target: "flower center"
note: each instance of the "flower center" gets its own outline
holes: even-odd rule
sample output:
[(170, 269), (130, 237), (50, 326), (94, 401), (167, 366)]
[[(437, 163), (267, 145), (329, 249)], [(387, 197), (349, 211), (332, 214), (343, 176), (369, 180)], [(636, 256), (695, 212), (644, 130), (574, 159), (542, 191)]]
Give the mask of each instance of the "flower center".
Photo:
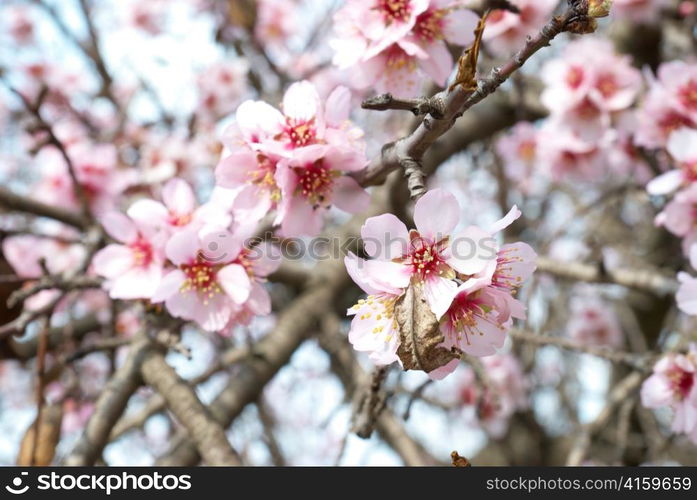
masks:
[(536, 145), (534, 141), (524, 141), (519, 144), (518, 149), (518, 153), (522, 160), (527, 163), (531, 163), (535, 160)]
[(386, 71), (389, 73), (397, 72), (405, 69), (411, 72), (417, 71), (417, 62), (400, 47), (396, 44), (394, 44), (386, 50)]
[(233, 263), (241, 265), (245, 270), (250, 278), (256, 278), (253, 268), (252, 260), (250, 258), (251, 250), (247, 248), (243, 248)]
[(671, 387), (674, 393), (679, 400), (684, 400), (690, 392), (694, 384), (694, 374), (690, 372), (682, 370), (682, 368), (676, 367), (667, 374), (670, 381)]
[(134, 265), (138, 267), (147, 267), (153, 261), (153, 250), (151, 244), (145, 239), (139, 236), (138, 239), (133, 243), (129, 245), (133, 256)]
[(193, 214), (178, 214), (170, 212), (168, 219), (169, 224), (176, 227), (182, 227), (187, 225), (191, 222), (193, 218)]
[(186, 279), (181, 286), (180, 291), (182, 293), (193, 291), (203, 296), (205, 305), (208, 305), (208, 299), (212, 298), (217, 294), (222, 293), (222, 290), (216, 280), (217, 271), (217, 267), (198, 256), (194, 262), (190, 264), (181, 264), (180, 269), (184, 272)]
[(504, 289), (512, 292), (513, 294), (522, 284), (522, 279), (520, 276), (516, 276), (513, 271), (513, 264), (522, 262), (524, 260), (515, 254), (513, 249), (504, 249), (499, 252), (497, 258), (497, 266), (493, 276), (491, 286)]
[(378, 0), (375, 8), (383, 14), (386, 24), (390, 24), (393, 22), (406, 22), (409, 18), (411, 11), (410, 0)]
[(687, 84), (680, 88), (678, 92), (678, 97), (682, 105), (691, 110), (697, 110), (697, 80), (690, 80)]
[(276, 163), (268, 157), (262, 154), (257, 154), (257, 169), (253, 170), (248, 173), (249, 178), (248, 182), (258, 187), (263, 193), (268, 193), (272, 201), (279, 202), (281, 197), (281, 192), (275, 181)]
[(339, 175), (339, 171), (330, 170), (321, 159), (302, 167), (295, 167), (295, 172), (298, 177), (298, 190), (315, 208), (325, 203), (330, 197), (335, 177)]
[(297, 121), (290, 118), (286, 118), (286, 125), (284, 132), (288, 139), (292, 143), (293, 148), (297, 148), (317, 143), (317, 133), (315, 125), (315, 119), (313, 118), (308, 121)]
[(432, 42), (443, 38), (443, 19), (446, 13), (442, 8), (438, 10), (428, 10), (424, 12), (417, 17), (414, 29), (415, 34), (421, 39), (427, 42)]
[(483, 320), (492, 323), (501, 329), (500, 325), (495, 324), (488, 316), (491, 311), (491, 307), (484, 304), (477, 292), (471, 293), (462, 292), (456, 296), (447, 313), (450, 323), (457, 332), (457, 339), (461, 340), (464, 333), (466, 344), (470, 344), (469, 335), (485, 335), (477, 326), (478, 321)]
[(577, 66), (572, 66), (567, 73), (566, 78), (566, 82), (572, 89), (576, 89), (580, 86), (583, 81), (584, 77), (584, 72), (582, 68)]
[(671, 111), (658, 120), (658, 125), (661, 131), (667, 136), (672, 132), (684, 126), (692, 127), (692, 122), (687, 117), (683, 116), (678, 113), (674, 111)]
[(613, 75), (609, 74), (605, 74), (600, 76), (597, 81), (596, 87), (603, 97), (607, 98), (612, 97), (616, 93), (619, 88), (616, 79)]
[(447, 238), (437, 243), (433, 243), (423, 238), (414, 230), (410, 235), (411, 239), (408, 257), (408, 263), (412, 268), (412, 274), (418, 276), (422, 281), (430, 276), (437, 276), (448, 267), (441, 254), (447, 243)]

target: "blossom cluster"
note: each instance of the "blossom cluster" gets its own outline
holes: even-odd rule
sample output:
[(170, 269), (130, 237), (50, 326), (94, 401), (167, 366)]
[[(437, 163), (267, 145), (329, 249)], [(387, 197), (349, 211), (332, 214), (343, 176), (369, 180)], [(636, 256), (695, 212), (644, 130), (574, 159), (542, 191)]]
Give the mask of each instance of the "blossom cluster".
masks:
[(262, 101), (244, 101), (237, 110), (235, 123), (226, 130), (223, 139), (225, 150), (215, 173), (218, 186), (231, 190), (234, 197), (233, 209), (246, 221), (258, 221), (271, 211), (275, 211), (274, 225), (279, 225), (283, 236), (313, 236), (319, 233), (329, 208), (333, 205), (349, 213), (357, 213), (368, 207), (369, 195), (349, 174), (363, 169), (367, 164), (362, 130), (349, 121), (351, 94), (346, 87), (337, 87), (323, 104), (315, 87), (306, 80), (291, 85), (284, 95), (281, 111)]
[[(513, 296), (535, 269), (536, 254), (526, 243), (499, 245), (494, 236), (521, 216), (516, 206), (504, 217), (486, 230), (473, 225), (455, 233), (461, 214), (461, 209), (454, 195), (441, 189), (432, 189), (417, 201), (414, 212), (415, 230), (410, 231), (395, 215), (387, 214), (367, 219), (361, 230), (365, 252), (371, 258), (366, 260), (350, 254), (344, 259), (351, 278), (369, 295), (348, 310), (352, 320), (349, 339), (356, 351), (365, 351), (376, 364), (383, 365), (398, 361), (397, 350), (400, 340), (399, 327), (395, 315), (395, 305), (409, 286), (422, 287), (425, 299), (431, 311), (440, 324), (440, 329), (444, 337), (443, 347), (480, 357), (494, 354), (502, 346), (513, 319), (525, 317), (525, 306)], [(455, 370), (459, 362), (455, 360), (429, 373), (432, 378), (439, 379)]]
[(508, 353), (500, 353), (481, 359), (487, 375), (487, 384), (478, 384), (476, 372), (471, 367), (466, 366), (458, 373), (459, 401), (463, 407), (463, 413), (469, 424), (481, 427), (493, 438), (499, 439), (504, 436), (509, 427), (509, 422), (514, 413), (528, 407), (528, 385), (519, 361), (512, 355)]
[(93, 258), (93, 270), (106, 279), (105, 287), (113, 299), (145, 299), (153, 303), (163, 303), (172, 316), (196, 322), (202, 328), (209, 331), (227, 331), (236, 324), (247, 323), (252, 316), (269, 314), (271, 309), (270, 298), (263, 284), (266, 278), (278, 265), (278, 259), (271, 258), (268, 247), (246, 247), (249, 228), (234, 222), (228, 206), (216, 195), (206, 204), (198, 206), (192, 189), (185, 181), (176, 178), (167, 182), (162, 191), (162, 202), (143, 198), (132, 204), (125, 215), (119, 212), (107, 212), (99, 220), (114, 242), (101, 249)]
[(653, 368), (653, 374), (645, 380), (641, 388), (641, 394), (642, 404), (649, 408), (662, 408), (667, 407), (672, 410), (672, 429), (674, 433), (687, 435), (691, 441), (697, 444), (697, 347), (693, 343), (686, 354), (668, 353), (660, 359)]
[(370, 87), (379, 92), (389, 92), (406, 97), (418, 94), (426, 76), (443, 87), (454, 66), (454, 62), (446, 43), (464, 46), (472, 42), (474, 29), (478, 19), (476, 14), (449, 0), (349, 0), (334, 16), (335, 38), (330, 42), (335, 52), (334, 64), (341, 69), (350, 70), (351, 83), (358, 88)]

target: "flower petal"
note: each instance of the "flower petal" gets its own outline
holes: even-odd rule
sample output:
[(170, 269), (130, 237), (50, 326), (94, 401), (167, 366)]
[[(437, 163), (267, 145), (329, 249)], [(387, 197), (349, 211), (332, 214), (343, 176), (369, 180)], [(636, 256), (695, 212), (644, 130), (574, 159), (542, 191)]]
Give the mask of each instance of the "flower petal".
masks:
[(422, 237), (426, 238), (432, 241), (439, 241), (445, 237), (450, 235), (457, 224), (460, 216), (460, 207), (454, 195), (442, 189), (431, 189), (416, 202), (414, 213), (414, 221), (417, 229)]

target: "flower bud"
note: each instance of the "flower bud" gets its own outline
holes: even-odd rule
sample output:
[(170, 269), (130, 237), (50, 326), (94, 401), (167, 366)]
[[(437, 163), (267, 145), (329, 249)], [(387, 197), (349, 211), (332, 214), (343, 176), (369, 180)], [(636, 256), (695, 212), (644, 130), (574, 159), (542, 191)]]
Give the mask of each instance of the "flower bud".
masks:
[(612, 4), (612, 0), (589, 0), (588, 9), (588, 16), (594, 18), (605, 17), (609, 15)]

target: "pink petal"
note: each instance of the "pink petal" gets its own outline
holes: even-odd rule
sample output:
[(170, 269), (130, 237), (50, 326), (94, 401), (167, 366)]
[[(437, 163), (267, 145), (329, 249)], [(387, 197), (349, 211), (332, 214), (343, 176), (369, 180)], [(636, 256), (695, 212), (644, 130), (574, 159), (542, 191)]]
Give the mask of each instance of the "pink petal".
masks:
[(493, 234), (498, 232), (502, 230), (510, 225), (522, 215), (522, 213), (515, 204), (508, 213), (501, 219), (492, 225), (489, 231)]
[(334, 182), (332, 197), (332, 203), (342, 210), (351, 213), (359, 213), (367, 209), (370, 203), (370, 195), (360, 186), (356, 180), (351, 177), (343, 176), (336, 179)]
[(447, 41), (453, 44), (464, 46), (468, 46), (474, 41), (474, 30), (478, 23), (479, 17), (473, 12), (467, 9), (453, 9), (444, 19), (443, 32)]
[(482, 272), (490, 263), (495, 262), (497, 258), (498, 246), (496, 241), (491, 234), (476, 226), (471, 226), (452, 236), (449, 247), (448, 256), (446, 260), (447, 264), (460, 273), (467, 275), (472, 275)]
[(291, 85), (286, 92), (283, 99), (283, 112), (288, 117), (303, 122), (309, 121), (313, 118), (318, 117), (318, 113), (321, 105), (319, 96), (313, 84), (307, 81), (301, 81)]
[(242, 304), (248, 299), (251, 288), (251, 283), (248, 274), (242, 265), (232, 264), (224, 267), (217, 272), (217, 281), (230, 298), (237, 304)]
[(647, 192), (652, 195), (656, 196), (670, 194), (681, 186), (684, 181), (684, 176), (681, 170), (676, 169), (664, 173), (651, 180), (647, 185)]
[(248, 300), (245, 304), (255, 315), (265, 316), (271, 313), (271, 300), (269, 294), (263, 285), (255, 281), (252, 285)]
[(450, 235), (460, 219), (460, 206), (453, 194), (441, 189), (431, 189), (416, 202), (414, 213), (414, 221), (417, 229), (421, 236), (431, 241), (439, 241), (445, 237)]
[(165, 185), (162, 192), (162, 196), (165, 206), (172, 212), (178, 214), (191, 214), (194, 210), (196, 203), (194, 192), (187, 182), (179, 178), (175, 178), (168, 181)]
[(410, 242), (409, 233), (404, 223), (399, 220), (394, 214), (384, 214), (379, 216), (368, 218), (361, 229), (361, 235), (366, 253), (371, 257), (382, 260), (389, 260), (401, 257), (406, 254)]
[(460, 363), (460, 359), (453, 359), (448, 363), (428, 373), (429, 378), (432, 380), (441, 380), (456, 370)]
[(113, 281), (109, 293), (110, 297), (116, 299), (129, 300), (143, 298), (150, 298), (158, 289), (162, 276), (162, 268), (158, 266), (154, 265), (147, 268), (136, 267), (125, 273)]
[(437, 40), (425, 46), (424, 49), (428, 54), (428, 58), (419, 60), (419, 64), (424, 71), (440, 86), (444, 86), (453, 68), (453, 59), (445, 43), (441, 40)]
[(164, 227), (167, 223), (169, 213), (167, 209), (162, 203), (149, 199), (142, 199), (133, 203), (129, 208), (127, 212), (128, 216), (137, 223), (143, 226), (160, 227)]
[(327, 126), (338, 128), (344, 124), (344, 123), (349, 117), (351, 101), (351, 92), (347, 87), (339, 86), (328, 96), (325, 106), (325, 118)]
[(216, 183), (222, 187), (232, 189), (243, 185), (251, 180), (250, 173), (255, 171), (258, 167), (257, 153), (253, 151), (245, 149), (240, 149), (234, 151), (229, 155), (222, 159), (215, 170)]
[(180, 294), (181, 287), (186, 280), (185, 274), (180, 269), (174, 269), (164, 276), (161, 280), (157, 288), (153, 294), (150, 300), (154, 303), (162, 302), (173, 295)]
[(264, 102), (258, 101), (244, 101), (238, 108), (236, 112), (236, 120), (237, 124), (247, 139), (254, 143), (259, 142), (264, 138), (275, 135), (282, 131), (282, 126), (285, 120), (282, 114), (276, 109)]
[(691, 163), (697, 161), (697, 131), (689, 128), (683, 127), (671, 133), (668, 140), (666, 147), (671, 156), (677, 161), (683, 163)]
[(165, 247), (165, 251), (166, 255), (175, 265), (188, 264), (194, 261), (200, 248), (200, 243), (196, 231), (192, 230), (185, 230), (177, 233), (170, 237)]
[(132, 220), (126, 216), (118, 212), (108, 212), (100, 217), (100, 221), (105, 230), (111, 237), (120, 242), (125, 243), (131, 243), (137, 238), (138, 232), (136, 227)]
[(281, 234), (286, 237), (309, 236), (316, 236), (320, 231), (322, 226), (324, 214), (328, 211), (323, 208), (314, 209), (306, 200), (297, 197), (293, 197), (287, 205), (288, 208), (283, 218), (281, 225)]
[(129, 270), (133, 265), (134, 260), (132, 250), (126, 246), (114, 244), (110, 244), (95, 254), (92, 263), (94, 270), (97, 274), (106, 278), (115, 278)]
[(424, 281), (424, 296), (429, 305), (431, 310), (438, 320), (440, 319), (451, 306), (454, 294), (458, 287), (454, 281), (439, 277), (432, 277)]

